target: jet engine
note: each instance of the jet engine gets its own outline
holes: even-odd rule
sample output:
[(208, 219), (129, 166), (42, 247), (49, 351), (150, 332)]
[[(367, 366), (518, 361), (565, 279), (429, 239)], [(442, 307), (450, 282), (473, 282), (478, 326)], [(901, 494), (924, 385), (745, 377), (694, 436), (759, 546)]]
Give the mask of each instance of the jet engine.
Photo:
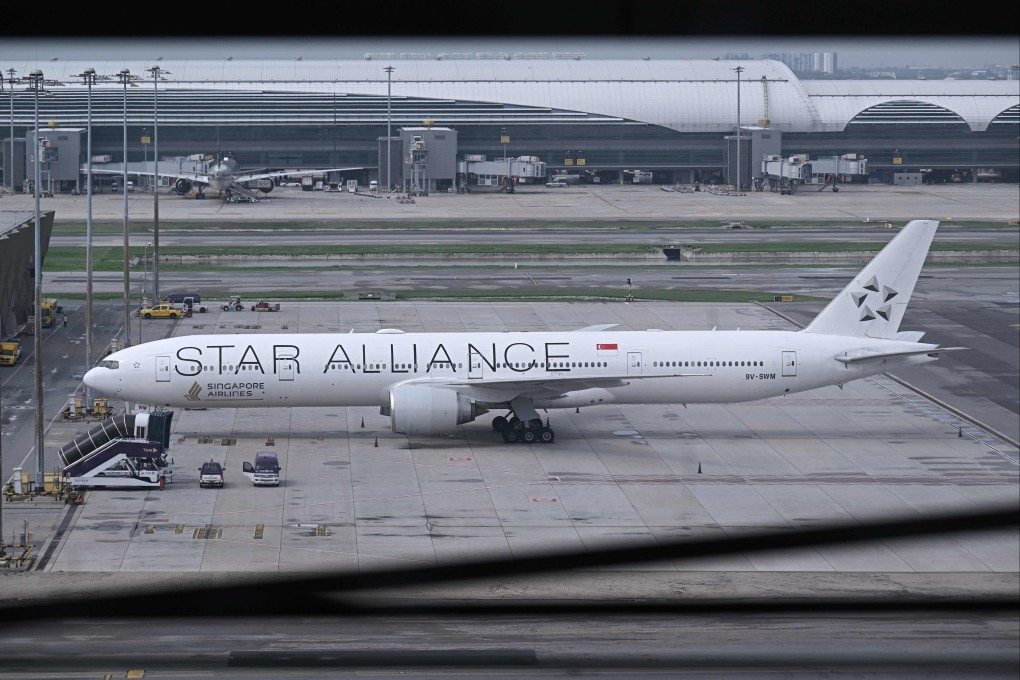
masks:
[(191, 191), (192, 187), (192, 183), (188, 180), (184, 178), (179, 178), (175, 180), (173, 185), (174, 191), (181, 195), (187, 195)]
[(259, 191), (263, 193), (267, 194), (271, 192), (275, 186), (275, 181), (271, 178), (264, 178), (256, 180), (255, 184), (255, 188)]
[(472, 421), (486, 410), (476, 406), (471, 400), (453, 390), (422, 384), (405, 384), (394, 387), (390, 392), (390, 411), (392, 431), (396, 433), (427, 436), (454, 432), (458, 425)]

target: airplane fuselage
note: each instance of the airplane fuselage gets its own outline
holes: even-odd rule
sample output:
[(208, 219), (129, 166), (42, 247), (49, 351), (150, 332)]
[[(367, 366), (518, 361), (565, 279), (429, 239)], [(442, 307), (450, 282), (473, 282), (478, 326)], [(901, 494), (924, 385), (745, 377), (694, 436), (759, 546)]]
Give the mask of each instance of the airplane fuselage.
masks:
[(936, 346), (900, 341), (777, 331), (632, 331), (611, 333), (397, 333), (188, 336), (155, 341), (111, 355), (116, 370), (101, 366), (89, 373), (90, 384), (112, 397), (162, 406), (252, 407), (267, 406), (387, 406), (391, 388), (407, 381), (471, 387), (479, 404), (487, 407), (504, 402), (521, 382), (546, 386), (533, 402), (536, 408), (572, 407), (593, 404), (742, 402), (847, 382), (902, 366), (932, 361), (924, 353), (858, 364), (843, 363), (834, 358), (846, 352), (870, 351), (888, 353)]
[(235, 176), (239, 174), (240, 170), (239, 164), (231, 158), (227, 157), (210, 167), (208, 171), (209, 176), (208, 189), (219, 192), (227, 191), (235, 182)]

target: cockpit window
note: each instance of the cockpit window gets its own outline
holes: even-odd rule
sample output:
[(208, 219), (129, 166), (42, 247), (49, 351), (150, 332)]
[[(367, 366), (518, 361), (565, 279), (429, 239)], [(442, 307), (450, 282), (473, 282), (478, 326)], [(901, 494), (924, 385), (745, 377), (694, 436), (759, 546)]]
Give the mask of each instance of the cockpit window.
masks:
[(98, 366), (107, 368), (113, 370), (117, 370), (119, 367), (119, 362), (115, 360), (103, 360), (98, 363)]

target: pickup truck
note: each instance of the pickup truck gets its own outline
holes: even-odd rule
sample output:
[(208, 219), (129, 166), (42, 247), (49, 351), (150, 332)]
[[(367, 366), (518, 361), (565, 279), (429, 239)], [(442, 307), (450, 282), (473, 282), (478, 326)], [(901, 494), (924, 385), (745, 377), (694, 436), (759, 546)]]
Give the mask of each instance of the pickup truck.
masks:
[(183, 311), (168, 303), (161, 303), (153, 307), (140, 309), (138, 314), (146, 319), (157, 318), (165, 318), (176, 319), (185, 315)]

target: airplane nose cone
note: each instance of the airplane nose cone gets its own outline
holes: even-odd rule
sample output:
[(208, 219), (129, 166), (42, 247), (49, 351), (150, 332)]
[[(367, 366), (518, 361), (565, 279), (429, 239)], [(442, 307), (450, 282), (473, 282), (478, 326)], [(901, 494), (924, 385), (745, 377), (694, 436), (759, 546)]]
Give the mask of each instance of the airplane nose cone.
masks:
[(112, 396), (117, 392), (112, 373), (109, 369), (102, 367), (91, 368), (84, 376), (83, 379), (84, 384), (93, 389), (101, 393)]

